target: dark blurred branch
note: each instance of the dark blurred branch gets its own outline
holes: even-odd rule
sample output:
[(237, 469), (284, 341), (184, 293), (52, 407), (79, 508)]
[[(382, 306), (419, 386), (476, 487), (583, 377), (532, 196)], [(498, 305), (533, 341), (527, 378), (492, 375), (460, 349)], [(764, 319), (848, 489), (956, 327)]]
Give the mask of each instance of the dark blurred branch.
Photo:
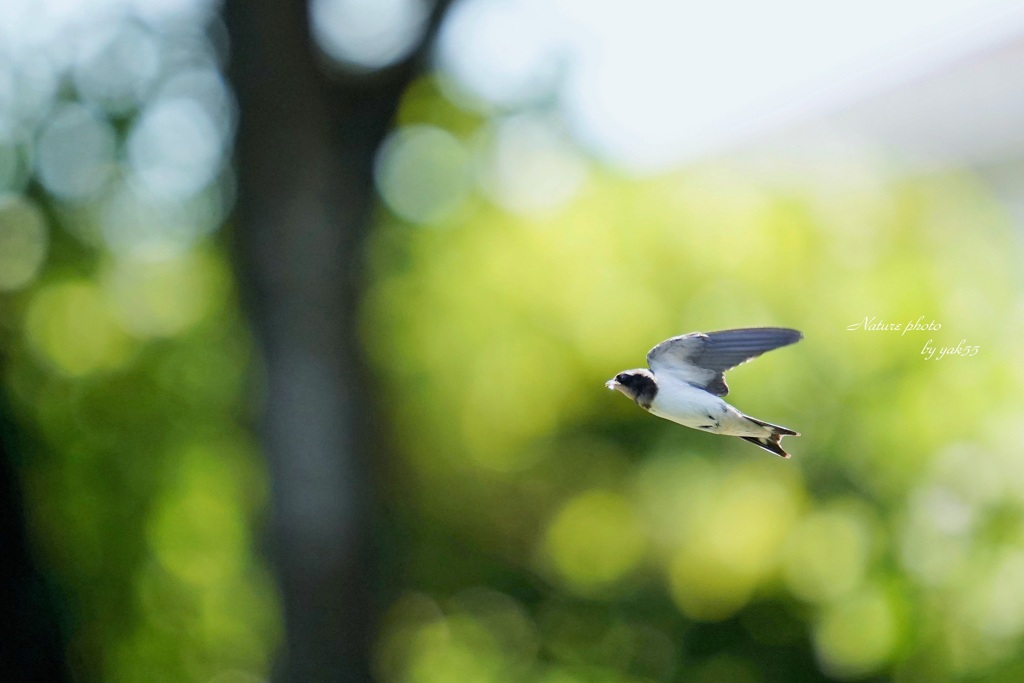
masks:
[(273, 477), (272, 551), (284, 604), (287, 635), (279, 679), (301, 682), (370, 680), (369, 651), (374, 628), (373, 563), (370, 511), (374, 493), (372, 394), (357, 336), (355, 313), (360, 291), (360, 256), (374, 204), (372, 169), (375, 151), (388, 131), (403, 91), (420, 70), (445, 4), (438, 5), (423, 43), (408, 62), (362, 78), (328, 74), (311, 41), (305, 2), (229, 1), (225, 13), (233, 47), (231, 73), (240, 108), (240, 124), (236, 146), (238, 193), (236, 237), (246, 303), (261, 348), (266, 376), (266, 404), (260, 432)]

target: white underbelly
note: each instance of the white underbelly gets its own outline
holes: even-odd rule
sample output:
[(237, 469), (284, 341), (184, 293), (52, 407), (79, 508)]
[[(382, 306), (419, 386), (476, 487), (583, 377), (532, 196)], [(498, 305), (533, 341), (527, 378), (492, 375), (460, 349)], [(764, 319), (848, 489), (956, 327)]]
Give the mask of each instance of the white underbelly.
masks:
[(691, 428), (718, 434), (738, 436), (764, 436), (771, 433), (767, 429), (750, 421), (740, 412), (720, 398), (688, 384), (659, 381), (659, 390), (652, 402), (649, 412), (657, 416)]

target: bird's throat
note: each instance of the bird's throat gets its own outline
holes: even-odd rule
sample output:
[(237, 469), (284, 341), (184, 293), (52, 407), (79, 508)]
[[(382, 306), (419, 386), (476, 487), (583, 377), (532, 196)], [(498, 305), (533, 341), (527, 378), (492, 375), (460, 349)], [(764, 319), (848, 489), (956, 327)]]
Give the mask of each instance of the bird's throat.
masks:
[(642, 380), (636, 388), (637, 392), (634, 401), (645, 410), (650, 410), (651, 405), (657, 395), (658, 389), (656, 381), (650, 377), (643, 376)]

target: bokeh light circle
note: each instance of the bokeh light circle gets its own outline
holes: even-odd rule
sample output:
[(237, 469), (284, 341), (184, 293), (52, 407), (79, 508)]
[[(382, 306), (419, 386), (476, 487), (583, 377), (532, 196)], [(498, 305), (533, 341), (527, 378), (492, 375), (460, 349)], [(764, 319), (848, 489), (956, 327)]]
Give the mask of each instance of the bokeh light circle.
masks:
[(452, 7), (440, 33), (436, 58), (442, 71), (448, 78), (441, 83), (449, 87), (452, 98), (468, 103), (473, 100), (489, 105), (509, 108), (538, 100), (553, 89), (562, 64), (559, 57), (568, 49), (549, 8), (545, 11), (543, 4), (502, 0), (463, 0)]
[(546, 548), (558, 574), (573, 590), (585, 593), (605, 588), (622, 579), (637, 567), (643, 558), (647, 543), (646, 536), (629, 502), (620, 495), (609, 491), (591, 490), (570, 499), (552, 520), (546, 535)]
[(385, 202), (393, 212), (411, 222), (427, 224), (436, 223), (451, 217), (460, 207), (468, 194), (470, 179), (470, 157), (463, 144), (448, 132), (434, 126), (416, 125), (399, 129), (388, 137), (378, 154), (375, 170), (377, 186)]
[(141, 186), (152, 196), (164, 199), (185, 199), (197, 193), (211, 182), (220, 169), (226, 153), (226, 141), (207, 111), (196, 100), (181, 98), (168, 98), (151, 103), (132, 129), (127, 143), (129, 164)]
[(36, 168), (39, 179), (48, 191), (61, 198), (71, 200), (85, 200), (97, 193), (104, 185), (115, 167), (116, 136), (110, 122), (82, 104), (66, 104), (57, 108), (45, 125), (39, 138), (37, 150)]
[(319, 47), (326, 55), (343, 65), (362, 70), (380, 69), (396, 62), (408, 55), (417, 44), (425, 28), (429, 9), (426, 0), (310, 0), (309, 11), (313, 35)]
[(29, 199), (12, 197), (0, 200), (0, 291), (18, 289), (27, 285), (35, 278), (45, 259), (48, 246), (48, 228), (42, 212)]
[(544, 213), (557, 208), (573, 198), (586, 180), (587, 167), (582, 155), (575, 149), (550, 116), (521, 114), (496, 122), (487, 136), (486, 149), (480, 175), (480, 181), (488, 195), (504, 208), (521, 213)]
[(126, 360), (133, 347), (129, 339), (118, 325), (102, 293), (94, 283), (76, 280), (47, 285), (35, 291), (26, 314), (25, 329), (28, 345), (40, 360), (60, 373), (69, 376), (82, 376), (119, 366)]

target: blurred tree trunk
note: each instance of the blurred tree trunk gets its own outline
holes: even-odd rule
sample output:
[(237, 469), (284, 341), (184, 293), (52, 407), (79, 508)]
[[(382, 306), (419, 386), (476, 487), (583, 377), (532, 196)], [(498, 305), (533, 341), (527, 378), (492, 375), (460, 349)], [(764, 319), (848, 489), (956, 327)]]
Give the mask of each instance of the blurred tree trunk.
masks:
[(0, 601), (3, 617), (0, 621), (0, 681), (38, 681), (57, 682), (71, 680), (65, 656), (66, 642), (59, 629), (61, 619), (55, 598), (43, 574), (38, 570), (27, 530), (16, 448), (17, 440), (8, 404), (0, 391)]
[(230, 73), (241, 113), (235, 154), (238, 189), (234, 233), (246, 304), (262, 355), (264, 400), (260, 434), (272, 477), (271, 555), (283, 601), (287, 648), (279, 662), (278, 679), (299, 682), (370, 680), (370, 646), (374, 631), (373, 554), (370, 513), (374, 494), (372, 471), (374, 440), (373, 392), (357, 338), (355, 315), (360, 287), (361, 250), (374, 206), (372, 167), (375, 151), (389, 129), (402, 92), (422, 67), (424, 50), (443, 11), (439, 3), (422, 45), (406, 63), (361, 78), (328, 72), (310, 37), (306, 3), (298, 1), (228, 1), (225, 15), (232, 46)]

